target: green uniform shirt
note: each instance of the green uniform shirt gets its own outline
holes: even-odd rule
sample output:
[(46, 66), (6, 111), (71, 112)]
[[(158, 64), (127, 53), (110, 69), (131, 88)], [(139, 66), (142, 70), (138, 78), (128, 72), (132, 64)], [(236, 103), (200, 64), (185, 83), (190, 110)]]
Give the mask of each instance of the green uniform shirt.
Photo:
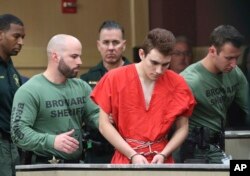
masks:
[[(47, 157), (52, 157), (53, 155), (57, 158), (65, 159), (69, 160), (74, 159), (79, 159), (82, 154), (82, 134), (81, 129), (83, 122), (94, 127), (98, 127), (98, 118), (99, 108), (92, 101), (89, 96), (91, 91), (90, 86), (83, 81), (77, 78), (69, 79), (63, 84), (54, 84), (49, 81), (41, 74), (40, 74), (33, 77), (18, 90), (14, 98), (11, 121), (11, 133), (13, 141), (20, 147), (26, 150), (32, 151), (37, 154)], [(75, 152), (71, 154), (67, 154), (59, 151), (53, 148), (56, 135), (66, 132), (72, 129), (76, 130), (75, 131), (73, 136), (79, 141), (80, 145), (79, 149)]]
[(227, 111), (232, 101), (236, 102), (242, 110), (248, 113), (248, 104), (247, 106), (248, 98), (248, 83), (244, 75), (241, 70), (237, 67), (228, 73), (214, 74), (206, 70), (200, 62), (196, 62), (198, 63), (193, 64), (184, 70), (181, 74), (185, 79), (189, 85), (196, 99), (197, 103), (195, 107), (192, 115), (190, 119), (190, 126), (191, 130), (194, 126), (205, 126), (209, 128), (215, 132), (219, 132), (221, 129), (221, 124), (222, 118), (225, 125)]

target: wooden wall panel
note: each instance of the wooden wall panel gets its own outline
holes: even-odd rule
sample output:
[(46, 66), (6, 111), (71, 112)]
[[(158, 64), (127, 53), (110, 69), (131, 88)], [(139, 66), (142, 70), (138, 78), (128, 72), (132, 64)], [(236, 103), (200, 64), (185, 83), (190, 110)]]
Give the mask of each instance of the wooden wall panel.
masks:
[[(60, 33), (64, 33), (73, 35), (80, 39), (83, 45), (83, 65), (81, 71), (81, 73), (85, 72), (100, 60), (100, 56), (98, 51), (96, 48), (96, 42), (98, 35), (98, 29), (101, 23), (105, 20), (110, 19), (118, 21), (125, 28), (127, 43), (127, 48), (124, 55), (132, 61), (132, 48), (143, 41), (139, 41), (145, 36), (148, 31), (148, 1), (144, 0), (77, 0), (77, 14), (63, 14), (61, 11), (61, 0), (0, 0), (0, 13), (11, 13), (21, 18), (25, 24), (26, 31), (25, 44), (19, 55), (13, 58), (14, 63), (22, 75), (31, 76), (38, 73), (46, 68), (47, 64), (46, 48), (49, 40), (53, 35)], [(131, 26), (136, 24), (136, 28)], [(132, 9), (131, 10), (131, 6), (136, 8)]]

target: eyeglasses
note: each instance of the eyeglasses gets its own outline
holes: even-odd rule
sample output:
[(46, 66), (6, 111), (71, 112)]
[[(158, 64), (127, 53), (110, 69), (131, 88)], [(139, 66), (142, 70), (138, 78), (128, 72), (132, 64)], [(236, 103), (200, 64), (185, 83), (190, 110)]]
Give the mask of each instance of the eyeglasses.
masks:
[(172, 56), (178, 57), (185, 56), (183, 57), (187, 56), (190, 57), (191, 56), (191, 52), (189, 51), (173, 51), (172, 54)]

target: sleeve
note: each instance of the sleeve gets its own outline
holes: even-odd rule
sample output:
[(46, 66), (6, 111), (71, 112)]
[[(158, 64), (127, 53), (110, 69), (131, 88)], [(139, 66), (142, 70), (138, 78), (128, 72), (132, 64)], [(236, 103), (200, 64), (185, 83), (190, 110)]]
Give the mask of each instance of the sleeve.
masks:
[(38, 97), (22, 87), (20, 88), (19, 88), (14, 97), (12, 110), (11, 121), (11, 134), (13, 142), (18, 146), (26, 150), (38, 151), (45, 150), (49, 150), (53, 148), (54, 148), (54, 141), (56, 136), (46, 133), (39, 133), (34, 130), (33, 127), (36, 120), (38, 109), (39, 111), (39, 104)]
[(185, 81), (192, 92), (193, 95), (195, 95), (195, 87), (199, 87), (198, 83), (199, 85), (201, 81), (199, 81), (199, 76), (197, 74), (193, 74), (192, 72), (184, 70), (184, 71), (179, 74), (184, 78), (184, 82)]
[(237, 103), (239, 107), (247, 114), (248, 118), (247, 120), (248, 124), (250, 124), (249, 113), (249, 96), (250, 98), (249, 91), (249, 84), (246, 78), (243, 73), (239, 70), (240, 72), (238, 80), (239, 80), (239, 87), (238, 85), (237, 89), (234, 101), (235, 101), (236, 105)]
[(180, 116), (190, 117), (192, 114), (194, 108), (196, 104), (196, 103), (195, 99), (191, 90), (184, 79), (181, 76), (179, 82), (177, 85), (176, 89), (176, 93), (174, 97), (174, 102), (178, 103), (175, 105), (181, 107), (180, 114)]
[(92, 100), (101, 107), (103, 111), (104, 110), (105, 113), (110, 114), (112, 112), (111, 101), (111, 82), (112, 82), (109, 76), (111, 74), (107, 73), (102, 78), (98, 83), (94, 89), (91, 95)]
[(96, 129), (98, 129), (99, 125), (99, 107), (94, 103), (90, 97), (91, 92), (92, 90), (90, 86), (86, 83), (83, 84), (85, 85), (86, 97), (85, 110), (84, 117), (84, 121), (86, 125)]

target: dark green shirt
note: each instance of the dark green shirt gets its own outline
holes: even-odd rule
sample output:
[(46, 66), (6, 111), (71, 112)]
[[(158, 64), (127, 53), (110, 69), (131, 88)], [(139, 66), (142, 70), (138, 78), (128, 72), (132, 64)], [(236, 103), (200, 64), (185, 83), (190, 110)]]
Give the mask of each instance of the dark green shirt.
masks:
[[(107, 71), (108, 72), (106, 68), (104, 66), (102, 60), (101, 62), (92, 68), (86, 73), (81, 75), (80, 78), (85, 81), (93, 88), (95, 87), (95, 86), (98, 82), (104, 75)], [(127, 58), (123, 57), (124, 63), (124, 65), (126, 65), (130, 64), (129, 60)]]
[(14, 95), (17, 89), (20, 87), (21, 83), (20, 75), (14, 67), (11, 59), (10, 58), (8, 62), (3, 61), (3, 60), (0, 56), (0, 131), (7, 132), (5, 133), (10, 133), (10, 126), (11, 112)]

